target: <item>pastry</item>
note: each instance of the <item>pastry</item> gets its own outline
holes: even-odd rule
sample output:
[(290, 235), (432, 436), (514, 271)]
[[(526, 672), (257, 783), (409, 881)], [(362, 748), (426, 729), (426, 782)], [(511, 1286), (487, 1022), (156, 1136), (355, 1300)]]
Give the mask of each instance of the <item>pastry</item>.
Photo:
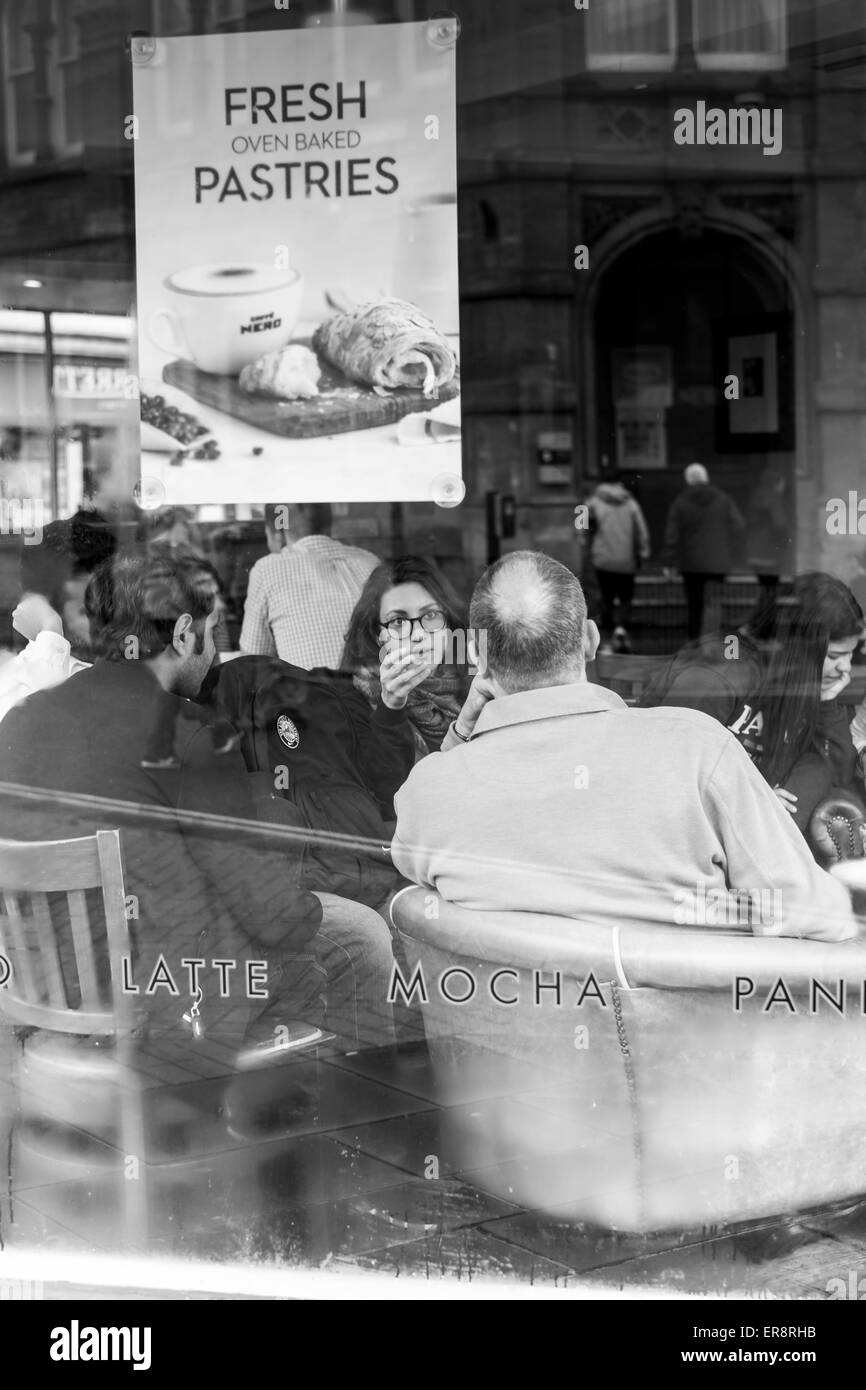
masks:
[(306, 399), (318, 396), (318, 383), (321, 373), (319, 364), (314, 353), (300, 344), (290, 344), (285, 347), (267, 353), (241, 370), (239, 382), (242, 389), (249, 393), (258, 393), (273, 396), (279, 399)]
[(381, 396), (400, 388), (420, 388), (426, 397), (437, 397), (439, 388), (452, 380), (456, 370), (456, 357), (448, 343), (426, 314), (408, 301), (390, 298), (363, 304), (349, 311), (335, 314), (318, 328), (313, 337), (313, 345), (320, 355), (352, 380), (372, 388)]

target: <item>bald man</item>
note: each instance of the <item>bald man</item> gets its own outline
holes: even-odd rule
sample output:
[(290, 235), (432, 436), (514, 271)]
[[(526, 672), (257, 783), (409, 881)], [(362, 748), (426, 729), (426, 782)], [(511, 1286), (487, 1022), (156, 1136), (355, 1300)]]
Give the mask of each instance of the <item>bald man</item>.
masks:
[(686, 599), (688, 636), (690, 640), (701, 636), (704, 611), (705, 587), (708, 582), (721, 586), (725, 578), (743, 558), (746, 531), (744, 519), (729, 495), (710, 483), (707, 469), (700, 462), (692, 462), (684, 471), (686, 487), (673, 501), (666, 521), (663, 558), (666, 567), (674, 566), (681, 573)]
[(729, 902), (747, 918), (733, 923), (758, 934), (802, 936), (834, 941), (857, 935), (850, 904), (843, 886), (819, 869), (790, 817), (732, 734), (709, 716), (682, 708), (629, 709), (617, 695), (586, 680), (586, 663), (598, 648), (599, 632), (588, 616), (580, 583), (569, 570), (543, 553), (523, 551), (503, 557), (482, 576), (472, 598), (469, 623), (486, 637), (485, 662), (439, 751), (418, 762), (395, 799), (398, 819), (391, 857), (405, 877), (466, 908), (549, 913), (590, 922), (732, 926), (729, 910), (698, 923), (689, 904)]

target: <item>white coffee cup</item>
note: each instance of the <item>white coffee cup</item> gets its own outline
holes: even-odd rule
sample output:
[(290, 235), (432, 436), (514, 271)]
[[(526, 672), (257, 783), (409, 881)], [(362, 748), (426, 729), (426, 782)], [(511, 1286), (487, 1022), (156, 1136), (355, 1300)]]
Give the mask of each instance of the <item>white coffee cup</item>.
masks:
[(236, 261), (185, 268), (167, 277), (162, 284), (171, 297), (170, 306), (154, 311), (148, 323), (149, 338), (164, 352), (184, 357), (205, 372), (216, 374), (235, 374), (267, 352), (288, 344), (300, 312), (304, 283), (298, 271)]
[(439, 331), (447, 335), (456, 335), (458, 331), (459, 309), (457, 247), (457, 204), (454, 195), (441, 195), (421, 199), (407, 204), (402, 211), (399, 223), (393, 275), (393, 295), (416, 304), (429, 316)]

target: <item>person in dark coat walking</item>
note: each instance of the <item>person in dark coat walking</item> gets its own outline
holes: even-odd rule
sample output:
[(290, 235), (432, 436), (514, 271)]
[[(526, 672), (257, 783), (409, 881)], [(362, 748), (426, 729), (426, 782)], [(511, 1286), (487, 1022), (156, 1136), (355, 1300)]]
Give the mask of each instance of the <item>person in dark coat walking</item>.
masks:
[(741, 559), (746, 531), (744, 519), (729, 494), (711, 484), (705, 467), (696, 461), (685, 469), (686, 487), (674, 500), (667, 517), (664, 542), (664, 557), (667, 567), (673, 566), (681, 575), (685, 591), (689, 640), (695, 639), (701, 634), (704, 605), (704, 593), (707, 582), (720, 584)]

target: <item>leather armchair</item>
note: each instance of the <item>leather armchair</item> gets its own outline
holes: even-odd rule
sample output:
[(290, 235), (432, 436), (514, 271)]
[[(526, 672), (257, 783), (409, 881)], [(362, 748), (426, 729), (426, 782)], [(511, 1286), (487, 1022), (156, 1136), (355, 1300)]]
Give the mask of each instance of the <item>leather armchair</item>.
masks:
[(861, 858), (866, 854), (866, 822), (863, 805), (848, 791), (835, 789), (816, 808), (810, 820), (808, 838), (816, 857), (825, 867), (845, 860)]
[[(409, 888), (395, 898), (391, 911), (409, 961), (406, 986), (419, 999), (441, 1092), (451, 1160), (463, 1170), (485, 1169), (485, 1187), (509, 1201), (549, 1210), (562, 1218), (630, 1232), (696, 1228), (813, 1208), (866, 1192), (866, 940), (838, 944), (763, 936), (719, 928), (621, 929), (534, 914), (466, 911), (421, 888)], [(483, 1100), (483, 1124), (473, 1119), (472, 1103)]]

